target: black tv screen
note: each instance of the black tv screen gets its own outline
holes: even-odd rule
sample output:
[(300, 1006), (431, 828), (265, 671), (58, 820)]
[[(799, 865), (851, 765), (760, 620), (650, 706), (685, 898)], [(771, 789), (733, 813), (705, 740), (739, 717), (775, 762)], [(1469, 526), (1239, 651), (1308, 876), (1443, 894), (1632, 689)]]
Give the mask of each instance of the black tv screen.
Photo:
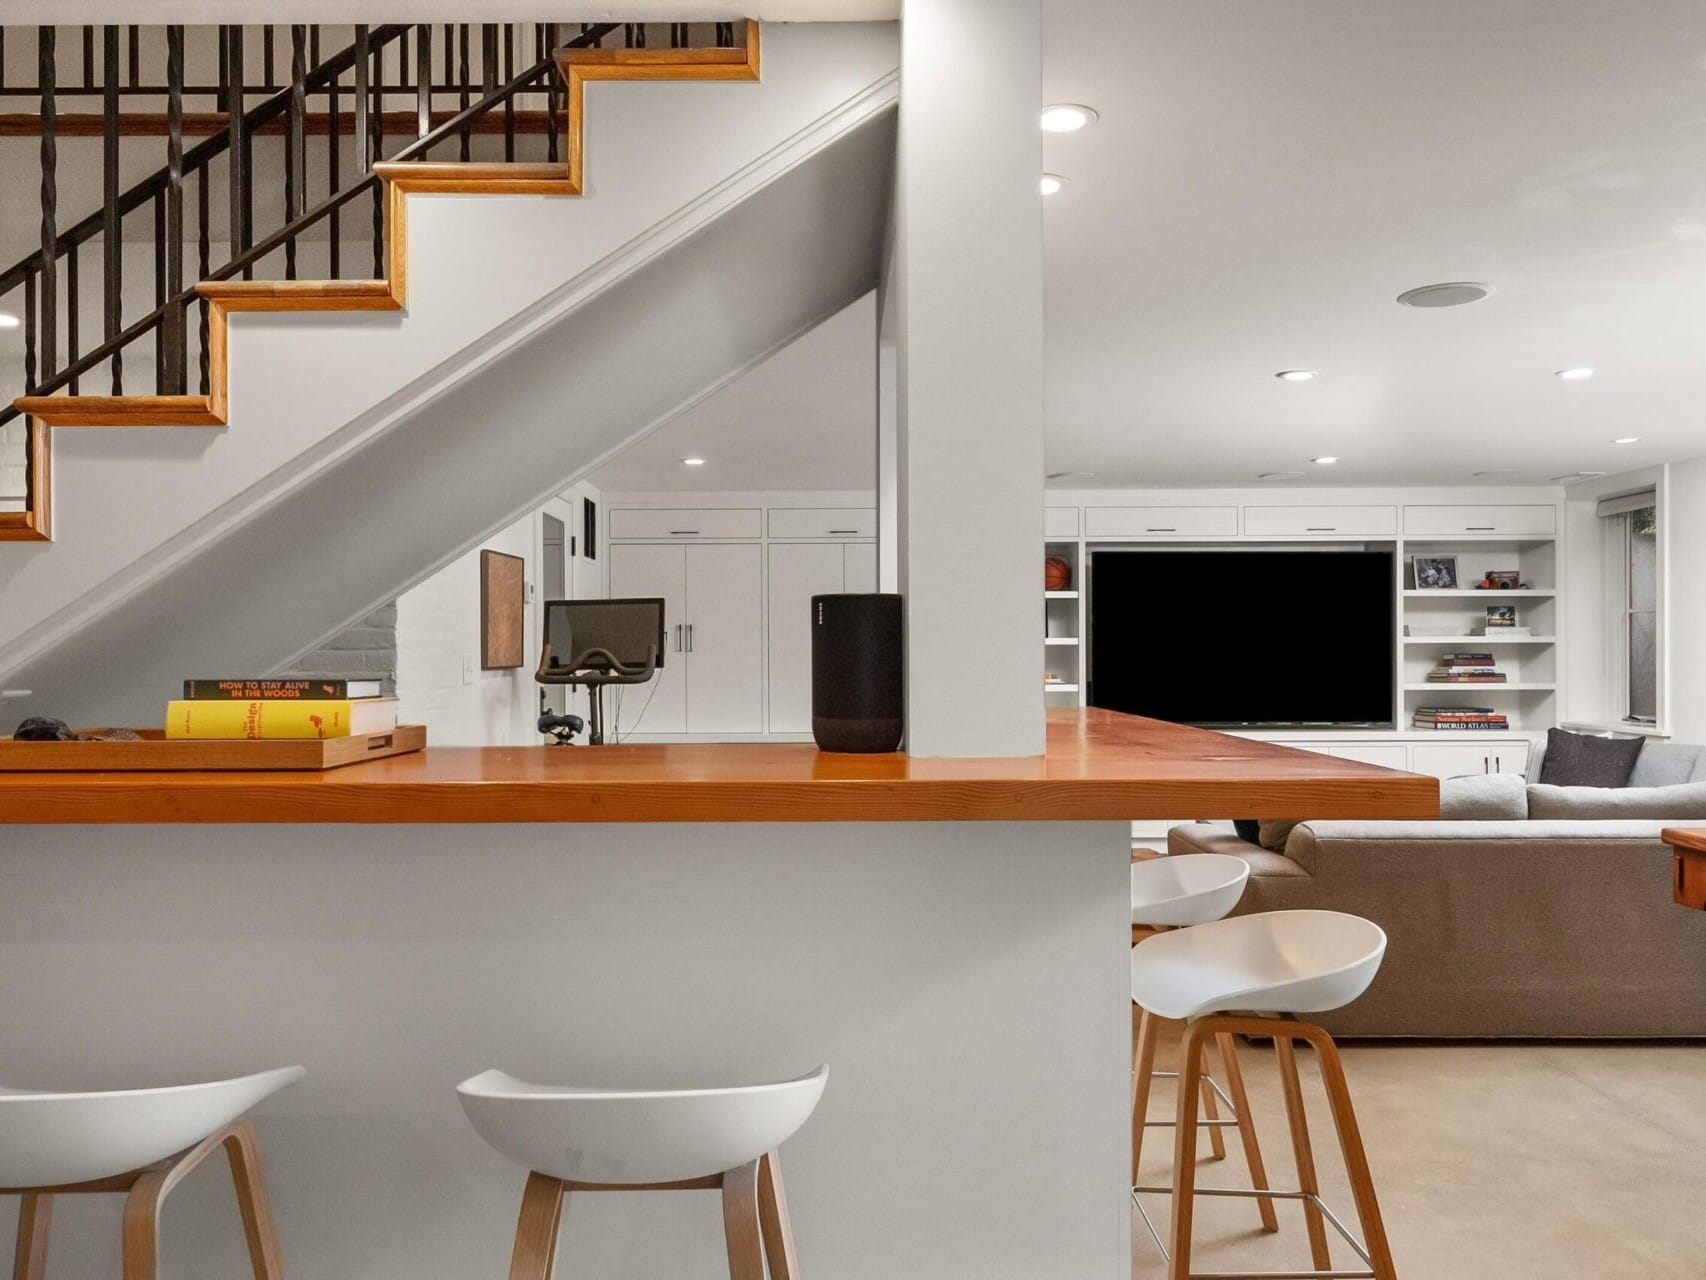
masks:
[(1221, 727), (1321, 725), (1392, 726), (1395, 713), (1395, 567), (1393, 551), (1350, 549), (1294, 550), (1136, 548), (1092, 551), (1089, 584), (1089, 705), (1181, 723)]

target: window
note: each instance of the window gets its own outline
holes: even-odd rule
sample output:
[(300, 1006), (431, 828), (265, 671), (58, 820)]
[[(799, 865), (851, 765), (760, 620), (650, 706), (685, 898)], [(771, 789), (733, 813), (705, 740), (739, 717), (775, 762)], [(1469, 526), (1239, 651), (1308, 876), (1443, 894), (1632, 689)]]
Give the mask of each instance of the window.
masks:
[(1626, 723), (1647, 726), (1658, 725), (1660, 701), (1659, 623), (1660, 555), (1655, 491), (1648, 490), (1601, 500), (1597, 508), (1605, 534), (1606, 604), (1610, 711)]

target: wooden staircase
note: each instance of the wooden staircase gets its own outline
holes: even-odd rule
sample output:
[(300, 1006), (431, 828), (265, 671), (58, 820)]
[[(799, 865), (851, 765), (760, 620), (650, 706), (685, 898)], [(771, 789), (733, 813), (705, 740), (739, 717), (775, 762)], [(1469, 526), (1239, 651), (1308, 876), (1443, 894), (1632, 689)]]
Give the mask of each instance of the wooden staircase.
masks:
[(13, 404), (43, 427), (83, 427), (224, 426), (228, 424), (227, 319), (232, 312), (330, 312), (407, 310), (407, 197), (408, 193), (580, 195), (583, 189), (583, 93), (587, 80), (634, 81), (758, 80), (760, 75), (760, 35), (758, 21), (746, 21), (744, 46), (725, 48), (565, 48), (554, 54), (567, 86), (565, 160), (560, 163), (519, 163), (384, 161), (373, 166), (385, 189), (383, 207), (386, 226), (385, 275), (382, 279), (305, 281), (213, 280), (200, 282), (195, 291), (208, 302), (208, 394), (96, 396), (56, 394), (18, 397)]

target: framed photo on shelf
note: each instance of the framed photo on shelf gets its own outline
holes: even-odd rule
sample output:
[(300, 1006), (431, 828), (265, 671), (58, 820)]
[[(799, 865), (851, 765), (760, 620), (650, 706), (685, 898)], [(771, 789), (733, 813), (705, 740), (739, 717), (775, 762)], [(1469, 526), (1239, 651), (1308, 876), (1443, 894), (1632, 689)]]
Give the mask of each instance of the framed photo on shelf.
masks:
[(1517, 625), (1516, 607), (1512, 605), (1488, 605), (1485, 611), (1485, 633), (1496, 634), (1504, 630), (1514, 629)]
[(1458, 588), (1457, 556), (1412, 556), (1412, 564), (1415, 586), (1419, 590), (1449, 590)]

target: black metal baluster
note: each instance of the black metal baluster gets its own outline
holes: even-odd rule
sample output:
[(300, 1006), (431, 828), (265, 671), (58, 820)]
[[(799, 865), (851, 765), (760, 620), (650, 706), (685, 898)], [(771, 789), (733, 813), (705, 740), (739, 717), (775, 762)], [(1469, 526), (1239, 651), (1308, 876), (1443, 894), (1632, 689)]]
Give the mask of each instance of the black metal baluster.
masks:
[(481, 88), (482, 96), (488, 96), (494, 92), (497, 86), (498, 66), (498, 24), (484, 23), (481, 28)]
[(687, 47), (689, 43), (688, 30), (688, 23), (670, 23), (670, 48), (679, 49)]
[[(328, 114), (327, 152), (328, 158), (328, 196), (336, 194), (341, 185), (340, 164), (341, 121), (340, 108), (340, 77), (334, 74), (327, 83)], [(341, 279), (339, 231), (340, 207), (333, 207), (327, 216), (328, 225), (329, 279)]]
[[(241, 24), (232, 24), (225, 29), (227, 50), (226, 90), (228, 121), (229, 192), (229, 235), (231, 260), (241, 257), (250, 246), (250, 202), (251, 152), (246, 121), (244, 117), (246, 90), (245, 84), (244, 29)], [(253, 279), (252, 270), (244, 269), (243, 279)]]
[[(559, 125), (561, 76), (555, 69), (547, 76), (547, 160), (553, 163), (559, 161)], [(547, 41), (553, 53), (559, 46), (558, 23), (547, 24)]]
[[(291, 83), (287, 122), (285, 178), (285, 222), (287, 226), (296, 222), (305, 208), (304, 193), (306, 178), (305, 116), (306, 109), (305, 66), (307, 27), (301, 24), (292, 24), (291, 29)], [(285, 242), (285, 273), (287, 281), (297, 279), (297, 247), (294, 235)]]
[(273, 26), (269, 24), (263, 26), (263, 67), (265, 88), (270, 92), (276, 88), (275, 71), (275, 36)]
[(37, 385), (36, 369), (38, 293), (36, 268), (32, 265), (25, 274), (24, 357), (24, 385), (27, 393)]
[[(458, 26), (459, 52), (459, 109), (465, 112), (470, 104), (470, 73), (469, 28), (466, 23)], [(467, 162), (471, 159), (470, 146), (470, 131), (466, 122), (460, 130), (460, 142), (459, 157), (462, 162)]]
[(364, 25), (356, 25), (354, 35), (354, 76), (353, 99), (354, 123), (353, 127), (355, 152), (360, 173), (365, 176), (370, 167), (368, 128), (370, 49), (369, 28)]
[[(513, 162), (515, 158), (515, 95), (511, 94), (505, 98), (503, 106), (505, 138), (504, 149), (506, 162)], [(502, 80), (507, 86), (514, 78), (514, 24), (503, 24), (503, 63)]]
[[(79, 357), (79, 270), (77, 241), (68, 242), (66, 254), (67, 271), (66, 276), (66, 293), (67, 367), (74, 367)], [(80, 376), (75, 374), (70, 379), (68, 388), (70, 395), (79, 394)]]
[(128, 83), (131, 88), (139, 87), (141, 79), (140, 62), (140, 28), (136, 25), (129, 25), (127, 29), (128, 37)]
[(454, 50), (454, 24), (445, 23), (443, 27), (443, 50), (444, 86), (447, 90), (453, 87), (450, 82), (454, 72), (455, 63)]
[[(382, 45), (373, 50), (374, 61), (371, 79), (372, 107), (368, 114), (371, 133), (370, 157), (367, 167), (369, 171), (383, 158), (383, 81), (384, 73)], [(384, 182), (375, 182), (372, 187), (373, 277), (384, 278)]]
[(0, 88), (4, 88), (5, 41), (4, 34), (5, 30), (4, 26), (0, 26)]
[[(198, 168), (197, 203), (198, 237), (198, 280), (206, 280), (211, 272), (209, 227), (210, 210), (209, 187), (209, 165), (205, 163)], [(205, 298), (197, 297), (198, 309), (199, 393), (206, 396), (210, 391), (209, 320), (209, 303)]]
[[(165, 297), (175, 297), (183, 291), (183, 129), (184, 26), (171, 24), (166, 29), (167, 51), (168, 125), (164, 236), (165, 260)], [(164, 380), (158, 389), (160, 394), (182, 394), (185, 390), (187, 350), (185, 311), (175, 305), (162, 317), (160, 339), (163, 355)]]
[(56, 369), (57, 314), (57, 168), (56, 30), (51, 24), (38, 27), (38, 71), (40, 91), (41, 235), (42, 280), (41, 297), (41, 364), (43, 380), (49, 379)]
[(730, 22), (718, 22), (716, 26), (716, 32), (715, 37), (717, 46), (723, 48), (734, 47), (734, 24)]
[[(119, 111), (120, 33), (118, 26), (110, 25), (103, 29), (104, 82), (103, 87), (103, 343), (113, 341), (120, 329), (122, 281), (122, 244), (118, 206), (119, 180)], [(112, 356), (111, 373), (113, 395), (122, 395), (122, 350), (115, 350)]]
[(312, 66), (318, 67), (321, 61), (321, 40), (320, 27), (316, 25), (310, 28), (309, 61)]
[[(166, 298), (165, 225), (165, 204), (164, 191), (160, 190), (153, 196), (154, 273), (155, 277), (154, 310), (160, 310)], [(161, 329), (155, 326), (155, 392), (160, 393), (166, 382), (166, 351)]]
[(93, 90), (95, 79), (94, 26), (85, 24), (82, 29), (82, 54), (83, 88)]
[(416, 32), (417, 120), (418, 137), (424, 137), (431, 129), (431, 78), (432, 72), (431, 29), (430, 24), (423, 23), (418, 25)]

